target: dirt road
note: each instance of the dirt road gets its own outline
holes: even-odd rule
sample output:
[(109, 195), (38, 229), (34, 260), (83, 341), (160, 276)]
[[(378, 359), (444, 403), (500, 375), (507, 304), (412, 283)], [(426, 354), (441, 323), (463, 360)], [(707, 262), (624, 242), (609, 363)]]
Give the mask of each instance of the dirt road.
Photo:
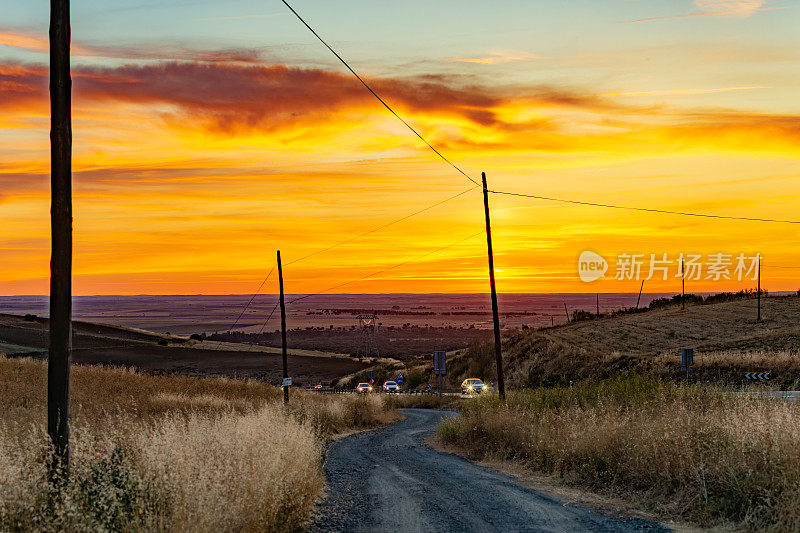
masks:
[(493, 470), (473, 464), (457, 456), (436, 451), (423, 444), (423, 440), (434, 433), (441, 417), (454, 416), (451, 412), (409, 409), (404, 411), (407, 420), (391, 426), (351, 436), (336, 442), (329, 448), (325, 469), (328, 482), (328, 496), (321, 506), (310, 531), (401, 531), (405, 532), (440, 531), (607, 531), (611, 532), (668, 531), (662, 525), (638, 519), (612, 517), (553, 498), (526, 487)]

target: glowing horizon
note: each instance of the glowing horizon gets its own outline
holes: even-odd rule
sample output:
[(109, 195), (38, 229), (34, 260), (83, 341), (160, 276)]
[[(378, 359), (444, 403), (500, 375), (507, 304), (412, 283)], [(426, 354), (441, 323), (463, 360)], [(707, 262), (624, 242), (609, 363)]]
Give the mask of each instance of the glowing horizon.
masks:
[[(235, 1), (225, 8), (199, 0), (194, 7), (89, 4), (73, 14), (74, 239), (74, 294), (252, 294), (273, 264), (277, 248), (287, 263), (386, 224), (469, 189), (473, 185), (434, 156), (282, 11), (258, 12), (250, 1)], [(796, 98), (800, 75), (794, 68), (800, 7), (780, 2), (686, 1), (684, 5), (613, 1), (602, 8), (588, 1), (559, 7), (557, 3), (508, 1), (501, 9), (459, 4), (461, 24), (480, 37), (436, 31), (452, 1), (433, 6), (422, 20), (412, 8), (392, 7), (390, 14), (356, 1), (333, 10), (326, 3), (308, 0), (295, 6), (366, 76), (373, 88), (450, 159), (477, 179), (486, 170), (491, 188), (585, 201), (724, 215), (798, 220), (800, 113)], [(763, 254), (763, 288), (772, 291), (795, 291), (800, 285), (794, 260), (799, 250), (797, 225), (704, 219), (576, 206), (494, 195), (490, 197), (499, 292), (638, 292), (640, 281), (606, 279), (587, 284), (578, 279), (577, 258), (586, 249), (610, 258), (623, 254)], [(49, 119), (46, 18), (40, 6), (15, 7), (0, 29), (0, 250), (0, 295), (46, 294), (49, 281)], [(410, 218), (286, 268), (287, 293), (312, 293), (378, 272), (335, 293), (486, 293), (488, 288), (484, 237), (476, 234), (484, 227), (481, 191), (476, 189)], [(751, 281), (701, 279), (692, 286), (693, 293), (754, 288)], [(675, 279), (646, 281), (645, 292), (675, 292)], [(544, 18), (549, 26), (533, 32), (517, 26)], [(114, 32), (108, 25), (122, 16), (128, 24)]]

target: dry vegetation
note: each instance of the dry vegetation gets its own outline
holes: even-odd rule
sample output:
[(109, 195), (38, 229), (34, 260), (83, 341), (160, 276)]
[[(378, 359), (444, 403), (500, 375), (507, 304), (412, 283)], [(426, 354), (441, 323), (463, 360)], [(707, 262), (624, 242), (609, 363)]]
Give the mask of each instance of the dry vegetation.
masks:
[(438, 438), (477, 458), (512, 460), (539, 472), (559, 477), (568, 483), (635, 498), (640, 504), (668, 516), (681, 516), (705, 525), (731, 523), (751, 529), (800, 530), (800, 404), (738, 395), (718, 389), (708, 389), (700, 385), (678, 386), (649, 377), (630, 377), (607, 381), (577, 384), (574, 388), (540, 388), (510, 394), (506, 406), (491, 396), (465, 402), (460, 417), (442, 422)]
[(144, 375), (121, 369), (76, 366), (73, 371), (73, 465), (68, 484), (52, 505), (46, 477), (47, 438), (45, 432), (45, 364), (34, 360), (0, 358), (0, 463), (0, 531), (38, 531), (277, 531), (301, 528), (324, 484), (321, 467), (323, 443), (335, 434), (392, 421), (396, 415), (387, 410), (380, 398), (305, 394), (294, 390), (289, 410), (283, 409), (279, 390), (254, 381)]
[[(772, 371), (772, 384), (787, 389), (800, 388), (800, 298), (793, 296), (763, 298), (763, 321), (756, 322), (755, 300), (747, 299), (704, 305), (691, 305), (683, 312), (678, 305), (641, 313), (602, 318), (536, 330), (524, 330), (503, 339), (507, 383), (518, 388), (545, 385), (565, 385), (572, 381), (609, 378), (628, 372), (674, 379), (680, 375), (680, 348), (694, 348), (696, 370), (690, 378), (700, 382), (708, 381), (730, 385), (741, 384), (746, 371)], [(490, 381), (495, 379), (492, 344), (475, 342), (463, 355), (453, 358), (448, 369), (449, 385), (455, 387), (464, 377), (478, 377)]]

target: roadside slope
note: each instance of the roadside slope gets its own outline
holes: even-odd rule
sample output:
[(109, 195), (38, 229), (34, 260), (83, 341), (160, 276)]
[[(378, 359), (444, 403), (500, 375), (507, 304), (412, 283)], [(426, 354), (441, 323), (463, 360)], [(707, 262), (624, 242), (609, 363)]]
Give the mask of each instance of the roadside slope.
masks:
[[(773, 382), (792, 387), (800, 377), (800, 297), (762, 298), (762, 322), (756, 321), (756, 299), (744, 299), (720, 303), (687, 306), (684, 312), (677, 306), (634, 314), (598, 318), (537, 330), (524, 330), (505, 338), (503, 346), (508, 378), (512, 386), (534, 386), (542, 384), (566, 384), (571, 380), (611, 377), (630, 371), (676, 376), (680, 365), (679, 349), (694, 348), (696, 369), (693, 379), (741, 383), (744, 371), (773, 370)], [(454, 357), (450, 369), (449, 383), (454, 387), (468, 373), (485, 372), (484, 379), (492, 380), (494, 376), (493, 353), (489, 345), (475, 345), (462, 356)], [(724, 353), (749, 354), (754, 352), (769, 352), (763, 357), (719, 357)]]

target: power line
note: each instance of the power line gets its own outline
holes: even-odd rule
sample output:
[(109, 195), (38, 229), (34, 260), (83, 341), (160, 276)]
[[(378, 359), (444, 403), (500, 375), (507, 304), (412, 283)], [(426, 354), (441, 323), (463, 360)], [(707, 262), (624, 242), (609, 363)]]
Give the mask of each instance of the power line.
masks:
[(258, 335), (262, 334), (267, 324), (272, 317), (276, 310), (280, 302), (278, 300), (270, 313), (267, 318), (262, 325), (260, 330), (259, 331)]
[(478, 187), (471, 187), (471, 188), (421, 209), (412, 213), (363, 233), (329, 246), (288, 262), (283, 266), (288, 266), (301, 261), (325, 252), (329, 251), (342, 245), (347, 244), (356, 240), (411, 218), (415, 216), (454, 199), (464, 195)]
[(783, 223), (792, 224), (800, 224), (800, 220), (790, 220), (763, 218), (731, 216), (668, 210), (661, 209), (629, 206), (573, 200), (536, 195), (489, 189), (488, 192), (496, 194), (530, 198), (548, 201), (578, 205), (636, 211), (685, 216), (720, 219), (757, 222)]
[(267, 275), (261, 283), (257, 290), (252, 296), (233, 324), (228, 330), (233, 330), (246, 311), (252, 303), (274, 271), (274, 265), (269, 271)]
[(393, 110), (391, 106), (373, 90), (355, 70), (304, 20), (286, 0), (282, 0), (287, 7), (314, 36), (332, 53), (336, 56), (339, 60), (377, 100), (435, 153), (435, 154), (474, 184), (480, 186), (478, 182), (463, 171), (446, 157), (427, 140), (422, 135), (397, 113)]
[(302, 296), (291, 300), (286, 303), (290, 304), (315, 296), (321, 295), (330, 291), (356, 282), (365, 280), (405, 265), (416, 262), (429, 256), (447, 249), (462, 243), (484, 233), (485, 232), (481, 231), (467, 237), (426, 253), (413, 259), (407, 260), (388, 267), (359, 278), (344, 282), (315, 293)]
[[(513, 196), (533, 198), (547, 201), (606, 208), (695, 217), (756, 222), (800, 224), (799, 220), (787, 220), (764, 218), (730, 216), (667, 210), (663, 209), (637, 207), (564, 199), (499, 190), (488, 190), (492, 193)], [(300, 21), (358, 80), (372, 95), (437, 155), (445, 162), (474, 184), (481, 187), (479, 183), (446, 157), (405, 120), (389, 106), (387, 102), (376, 93), (352, 67), (308, 24), (286, 0), (281, 0), (287, 7)]]
[[(286, 266), (291, 265), (349, 243), (398, 223), (409, 219), (415, 216), (466, 194), (476, 189), (478, 187), (472, 187), (468, 189), (430, 205), (404, 216), (360, 234), (327, 247), (316, 251), (286, 263)], [(274, 267), (272, 267), (260, 285), (257, 291), (252, 296), (233, 324), (229, 329), (233, 330), (245, 313), (270, 277), (274, 271)], [(274, 308), (267, 321), (270, 319), (275, 310)], [(265, 321), (262, 331), (266, 323)]]

